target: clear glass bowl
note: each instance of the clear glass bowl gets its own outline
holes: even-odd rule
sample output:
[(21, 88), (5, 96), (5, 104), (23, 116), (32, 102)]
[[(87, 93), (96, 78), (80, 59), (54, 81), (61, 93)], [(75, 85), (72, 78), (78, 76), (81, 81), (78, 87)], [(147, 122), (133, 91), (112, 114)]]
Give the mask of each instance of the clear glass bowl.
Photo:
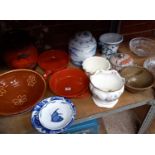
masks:
[(131, 40), (130, 39), (129, 46), (131, 51), (138, 56), (143, 57), (145, 57), (155, 55), (155, 41), (151, 39), (143, 37), (137, 37), (139, 38), (135, 38)]

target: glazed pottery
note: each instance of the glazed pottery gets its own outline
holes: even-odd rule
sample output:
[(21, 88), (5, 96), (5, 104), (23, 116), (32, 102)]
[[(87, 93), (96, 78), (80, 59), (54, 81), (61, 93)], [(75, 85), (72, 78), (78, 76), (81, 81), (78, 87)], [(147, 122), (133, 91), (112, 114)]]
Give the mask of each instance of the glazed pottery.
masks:
[(104, 101), (104, 102), (103, 104), (103, 100), (102, 100), (95, 96), (91, 97), (93, 98), (93, 100), (98, 107), (108, 108), (112, 108), (117, 104), (118, 100), (118, 99), (115, 100), (110, 102), (108, 101)]
[(155, 41), (151, 39), (143, 37), (137, 37), (139, 38), (135, 38), (131, 40), (130, 39), (129, 46), (131, 51), (138, 56), (143, 57), (145, 57), (155, 55)]
[(99, 38), (99, 46), (101, 47), (102, 55), (107, 56), (105, 57), (110, 58), (111, 56), (112, 55), (116, 53), (117, 53), (118, 47), (119, 49), (119, 45), (123, 40), (123, 36), (119, 34), (115, 33), (104, 33), (106, 34), (102, 34)]
[(45, 92), (46, 88), (46, 83), (44, 79), (41, 75), (34, 71), (26, 69), (16, 69), (18, 70), (14, 70), (1, 74), (0, 77), (0, 115), (7, 116), (7, 115), (11, 115), (21, 113), (25, 111), (30, 110), (43, 96)]
[(115, 54), (112, 56), (111, 55), (110, 61), (113, 67), (113, 69), (120, 70), (124, 67), (135, 65), (134, 64), (133, 58), (129, 55), (125, 53), (117, 53)]
[(82, 64), (83, 69), (84, 69), (87, 74), (87, 75), (91, 75), (95, 73), (97, 70), (101, 70), (101, 69), (105, 70), (109, 70), (111, 68), (111, 64), (110, 63), (106, 58), (97, 56), (93, 56), (93, 57), (88, 58), (85, 60), (84, 61)]
[(20, 49), (13, 51), (11, 50), (7, 51), (4, 58), (6, 63), (10, 68), (17, 69), (32, 69), (36, 66), (38, 58), (38, 53), (37, 49), (34, 45), (30, 45), (22, 49)]
[(71, 100), (64, 98), (65, 97), (53, 96), (55, 97), (50, 97), (45, 99), (38, 103), (37, 104), (34, 108), (32, 113), (31, 120), (33, 127), (37, 130), (42, 133), (61, 133), (67, 130), (73, 122), (75, 118), (76, 112), (76, 111), (75, 107), (71, 101)]
[(57, 95), (66, 97), (71, 98), (79, 97), (80, 96), (87, 91), (88, 91), (89, 87), (89, 79), (83, 71), (79, 69), (75, 68), (69, 68), (56, 72), (52, 75), (51, 76), (49, 80), (49, 86), (52, 92), (53, 92)]
[(118, 99), (124, 91), (124, 87), (125, 79), (121, 77), (117, 71), (115, 70), (107, 70), (109, 71), (102, 70), (98, 70), (95, 74), (90, 76), (90, 89), (92, 93), (93, 97), (93, 99), (96, 105), (100, 107), (104, 107), (109, 108), (113, 107), (118, 101)]
[(95, 39), (89, 31), (83, 31), (85, 32), (80, 32), (76, 34), (74, 38), (70, 40), (69, 45), (69, 51), (72, 63), (78, 66), (81, 66), (83, 61), (87, 58), (88, 58), (95, 55), (97, 46), (96, 41)]
[(67, 53), (65, 51), (61, 50), (50, 50), (46, 51), (41, 54), (40, 55), (38, 61), (39, 66), (45, 71), (44, 77), (46, 77), (51, 74), (55, 72), (63, 69), (67, 67), (69, 62), (69, 57)]
[(154, 82), (154, 78), (152, 74), (146, 69), (142, 67), (134, 66), (129, 66), (131, 67), (126, 67), (122, 69), (120, 73), (126, 80), (126, 87), (128, 91), (129, 89), (129, 91), (134, 93), (146, 90), (152, 87)]
[(147, 59), (144, 61), (143, 67), (150, 71), (153, 75), (155, 78), (155, 57), (151, 57)]

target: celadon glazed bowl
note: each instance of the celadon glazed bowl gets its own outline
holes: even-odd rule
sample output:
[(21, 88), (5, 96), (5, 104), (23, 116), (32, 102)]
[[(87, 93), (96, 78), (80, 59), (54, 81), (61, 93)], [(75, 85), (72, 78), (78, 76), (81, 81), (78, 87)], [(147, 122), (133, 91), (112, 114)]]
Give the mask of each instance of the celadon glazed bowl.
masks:
[(124, 91), (124, 89), (125, 79), (121, 77), (117, 71), (115, 70), (107, 70), (109, 71), (102, 70), (98, 70), (94, 75), (90, 76), (90, 89), (93, 95), (93, 99), (96, 105), (100, 107), (112, 108), (118, 101), (119, 98)]

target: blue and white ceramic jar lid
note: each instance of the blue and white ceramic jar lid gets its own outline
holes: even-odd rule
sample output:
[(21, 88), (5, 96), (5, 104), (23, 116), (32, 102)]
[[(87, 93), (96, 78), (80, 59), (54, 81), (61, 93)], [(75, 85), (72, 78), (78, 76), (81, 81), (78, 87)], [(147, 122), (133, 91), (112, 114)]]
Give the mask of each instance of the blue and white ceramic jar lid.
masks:
[(68, 129), (73, 122), (75, 118), (76, 112), (75, 108), (71, 100), (67, 99), (63, 97), (56, 96), (54, 97), (50, 97), (43, 100), (36, 105), (33, 110), (31, 119), (33, 127), (36, 129), (40, 132), (43, 133), (61, 133)]
[(91, 40), (92, 36), (91, 32), (87, 31), (84, 31), (76, 33), (75, 38), (82, 41), (86, 42)]
[(83, 50), (81, 49), (89, 49), (87, 50), (94, 48), (92, 47), (96, 47), (96, 41), (94, 37), (92, 36), (91, 32), (87, 31), (82, 31), (84, 32), (80, 32), (76, 33), (75, 37), (70, 40), (69, 44), (69, 48), (74, 48)]
[(123, 36), (121, 34), (115, 33), (104, 33), (106, 34), (102, 34), (99, 38), (99, 42), (101, 43), (110, 44), (120, 44), (123, 40)]

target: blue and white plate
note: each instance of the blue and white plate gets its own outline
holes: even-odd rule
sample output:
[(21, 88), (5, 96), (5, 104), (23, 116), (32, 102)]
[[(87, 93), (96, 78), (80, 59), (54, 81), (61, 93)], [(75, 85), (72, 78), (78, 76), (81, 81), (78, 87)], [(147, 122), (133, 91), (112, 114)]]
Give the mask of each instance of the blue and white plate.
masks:
[(56, 96), (54, 97), (50, 97), (43, 100), (37, 104), (34, 108), (32, 113), (31, 120), (33, 127), (37, 130), (42, 133), (61, 133), (67, 130), (73, 122), (75, 118), (76, 112), (75, 107), (72, 102), (72, 101), (63, 97)]

